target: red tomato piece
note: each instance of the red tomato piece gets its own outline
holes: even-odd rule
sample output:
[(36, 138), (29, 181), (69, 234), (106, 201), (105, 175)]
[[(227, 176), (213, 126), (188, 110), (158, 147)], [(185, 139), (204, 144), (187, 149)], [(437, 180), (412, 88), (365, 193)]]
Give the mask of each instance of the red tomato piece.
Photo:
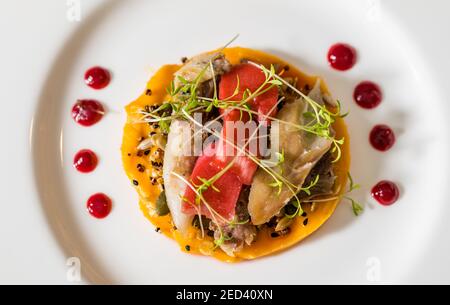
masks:
[[(213, 184), (214, 188), (210, 187), (205, 191), (202, 194), (209, 206), (222, 216), (228, 220), (231, 220), (235, 214), (235, 208), (242, 186), (242, 184), (236, 174), (232, 171), (228, 170), (216, 181)], [(223, 168), (219, 163), (218, 165), (215, 155), (203, 155), (198, 158), (191, 176), (190, 181), (194, 187), (201, 185), (203, 182), (198, 178), (209, 179), (221, 171)], [(193, 215), (198, 214), (195, 204), (196, 194), (190, 187), (187, 187), (183, 197), (187, 200), (183, 201), (182, 212)], [(212, 218), (211, 214), (208, 208), (201, 201), (200, 206), (201, 214), (206, 216)], [(211, 149), (211, 147), (206, 149), (207, 150)]]
[[(256, 91), (265, 81), (265, 75), (261, 69), (251, 64), (246, 63), (235, 66), (231, 71), (223, 75), (219, 84), (219, 98), (223, 100), (229, 98), (232, 100), (241, 100), (245, 91), (248, 89), (252, 92)], [(258, 118), (259, 121), (265, 121), (269, 122), (269, 120), (264, 120), (264, 115), (274, 116), (276, 114), (277, 110), (275, 106), (278, 99), (278, 89), (274, 87), (250, 101), (249, 100), (249, 105), (253, 111), (257, 111), (259, 113)], [(229, 113), (224, 117), (224, 121), (229, 120), (240, 120), (241, 115), (239, 110), (228, 110)], [(245, 121), (249, 119), (248, 114), (246, 114), (244, 118), (241, 119)], [(235, 92), (238, 85), (237, 94), (233, 95)], [(223, 112), (227, 110), (220, 110)]]
[(216, 152), (216, 156), (215, 163), (224, 168), (228, 164), (234, 160), (234, 163), (230, 169), (230, 171), (235, 173), (243, 184), (248, 185), (252, 183), (253, 176), (258, 167), (257, 164), (242, 152), (232, 145), (231, 143), (238, 144), (241, 148), (247, 152), (257, 153), (258, 147), (258, 142), (256, 138), (244, 148), (244, 145), (249, 136), (248, 133), (245, 139), (239, 139), (242, 141), (236, 141), (237, 135), (235, 134), (228, 135), (226, 124), (222, 132), (222, 137), (219, 141)]

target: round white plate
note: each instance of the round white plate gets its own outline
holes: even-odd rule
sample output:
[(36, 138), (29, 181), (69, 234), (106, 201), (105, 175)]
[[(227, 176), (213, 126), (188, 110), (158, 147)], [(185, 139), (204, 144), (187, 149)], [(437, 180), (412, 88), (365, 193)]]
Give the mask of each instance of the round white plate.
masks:
[[(346, 1), (345, 5), (336, 1), (263, 1), (259, 0), (215, 2), (207, 1), (113, 1), (98, 1), (96, 6), (83, 11), (80, 22), (62, 40), (63, 44), (57, 55), (49, 59), (45, 75), (40, 81), (38, 99), (29, 102), (34, 114), (30, 135), (32, 160), (28, 169), (33, 170), (39, 201), (46, 221), (63, 254), (57, 264), (63, 265), (67, 258), (76, 257), (80, 260), (83, 280), (95, 283), (264, 284), (327, 283), (400, 283), (420, 281), (426, 273), (424, 262), (434, 255), (429, 252), (439, 241), (447, 209), (445, 188), (448, 184), (449, 127), (445, 117), (449, 114), (439, 76), (434, 73), (434, 59), (428, 56), (407, 27), (397, 19), (398, 6), (390, 6), (378, 1)], [(210, 258), (183, 254), (176, 243), (157, 233), (139, 211), (137, 194), (123, 172), (120, 156), (122, 130), (125, 120), (124, 106), (141, 94), (146, 82), (159, 66), (168, 63), (178, 63), (182, 56), (189, 56), (219, 47), (237, 33), (241, 35), (234, 44), (263, 50), (279, 56), (308, 73), (322, 76), (332, 92), (350, 112), (347, 121), (351, 137), (352, 175), (363, 188), (353, 195), (359, 201), (365, 203), (366, 210), (360, 217), (353, 216), (350, 205), (343, 201), (333, 216), (320, 230), (298, 245), (277, 255), (238, 264), (225, 264)], [(83, 98), (99, 99), (106, 107), (107, 113), (101, 122), (90, 128), (82, 128), (71, 120), (70, 110), (75, 101)], [(338, 72), (328, 67), (326, 57), (327, 47), (336, 42), (348, 42), (358, 50), (358, 63), (349, 72)], [(374, 110), (368, 111), (357, 107), (352, 99), (352, 90), (361, 80), (372, 80), (381, 85), (384, 96), (382, 104)], [(387, 123), (395, 129), (397, 140), (395, 146), (386, 153), (375, 152), (368, 143), (368, 132), (376, 123)], [(397, 182), (401, 190), (400, 200), (391, 207), (380, 206), (370, 198), (370, 187), (383, 178)], [(86, 199), (95, 192), (104, 192), (112, 198), (114, 206), (111, 215), (102, 221), (89, 216), (85, 208)], [(94, 91), (83, 84), (84, 70), (95, 65), (107, 67), (114, 74), (111, 84), (104, 90)], [(101, 161), (93, 174), (80, 174), (73, 169), (72, 160), (75, 153), (84, 147), (96, 151)], [(449, 261), (441, 262), (448, 271)]]

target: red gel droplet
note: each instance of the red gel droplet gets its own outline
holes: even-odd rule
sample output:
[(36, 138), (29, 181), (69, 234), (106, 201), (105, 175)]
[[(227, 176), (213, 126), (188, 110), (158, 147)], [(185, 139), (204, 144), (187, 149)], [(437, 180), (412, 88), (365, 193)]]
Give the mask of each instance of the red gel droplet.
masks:
[(92, 172), (96, 167), (98, 163), (98, 160), (96, 155), (93, 151), (86, 149), (82, 150), (80, 150), (75, 156), (74, 158), (73, 165), (79, 172), (85, 173)]
[(381, 151), (385, 151), (389, 149), (394, 145), (395, 141), (395, 136), (393, 131), (389, 126), (385, 125), (375, 125), (370, 133), (370, 134), (369, 138), (370, 142), (374, 148)]
[(349, 44), (338, 43), (331, 46), (328, 52), (327, 56), (329, 63), (333, 68), (338, 70), (343, 71), (347, 70), (353, 67), (356, 62), (356, 50), (352, 47)]
[(377, 200), (380, 204), (385, 205), (391, 205), (396, 202), (399, 197), (399, 190), (396, 184), (390, 181), (384, 180), (376, 184), (372, 189), (371, 194), (373, 198)]
[(72, 107), (72, 116), (75, 121), (81, 125), (86, 126), (90, 126), (96, 123), (101, 119), (104, 114), (104, 109), (100, 102), (93, 100), (80, 100)]
[(85, 78), (85, 83), (89, 86), (94, 89), (102, 89), (106, 87), (110, 82), (111, 78), (109, 71), (101, 67), (96, 67), (90, 68), (90, 69), (86, 71), (84, 78)]
[(361, 107), (366, 109), (370, 109), (374, 108), (379, 105), (382, 99), (382, 95), (381, 90), (378, 85), (372, 82), (368, 81), (364, 81), (357, 85), (354, 91), (353, 97), (356, 103)]
[(112, 207), (112, 203), (110, 198), (104, 194), (102, 193), (98, 193), (93, 195), (88, 199), (87, 204), (87, 209), (90, 214), (94, 217), (99, 219), (104, 218), (109, 215), (110, 212)]

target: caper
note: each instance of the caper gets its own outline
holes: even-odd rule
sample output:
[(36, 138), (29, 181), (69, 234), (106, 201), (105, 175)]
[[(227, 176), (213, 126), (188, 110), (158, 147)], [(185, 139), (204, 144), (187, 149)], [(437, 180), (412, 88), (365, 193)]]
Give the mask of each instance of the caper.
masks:
[(156, 202), (156, 212), (158, 216), (162, 216), (167, 215), (170, 211), (167, 204), (165, 193), (166, 192), (162, 191), (159, 196)]

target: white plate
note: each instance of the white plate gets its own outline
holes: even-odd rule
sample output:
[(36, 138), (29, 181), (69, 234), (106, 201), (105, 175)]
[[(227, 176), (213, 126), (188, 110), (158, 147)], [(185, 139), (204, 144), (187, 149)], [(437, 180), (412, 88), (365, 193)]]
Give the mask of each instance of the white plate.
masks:
[[(32, 167), (44, 218), (63, 252), (62, 257), (47, 239), (43, 221), (36, 221), (36, 227), (24, 222), (22, 230), (43, 230), (39, 236), (48, 248), (48, 265), (58, 264), (59, 275), (28, 276), (24, 281), (65, 282), (64, 263), (67, 257), (77, 257), (81, 260), (83, 280), (96, 283), (210, 283), (255, 284), (409, 282), (432, 280), (423, 263), (435, 255), (429, 251), (441, 242), (447, 250), (448, 241), (438, 237), (444, 228), (444, 215), (448, 208), (444, 199), (448, 180), (448, 108), (439, 76), (434, 70), (435, 60), (418, 42), (398, 16), (401, 1), (391, 6), (375, 1), (349, 1), (344, 5), (335, 1), (237, 1), (217, 2), (205, 1), (114, 1), (100, 1), (83, 11), (81, 22), (61, 37), (63, 44), (57, 55), (48, 59), (42, 78), (38, 79), (39, 97), (28, 101), (28, 106), (35, 110), (31, 133), (32, 162), (27, 164), (28, 176)], [(348, 204), (343, 202), (332, 217), (319, 231), (297, 246), (274, 256), (233, 265), (218, 262), (210, 258), (187, 255), (180, 252), (176, 243), (154, 232), (154, 228), (142, 215), (138, 207), (136, 194), (122, 169), (119, 151), (125, 117), (123, 107), (139, 95), (153, 72), (162, 64), (178, 62), (180, 58), (219, 47), (237, 33), (241, 35), (235, 44), (264, 50), (280, 56), (308, 73), (322, 76), (333, 93), (351, 113), (347, 120), (351, 134), (352, 174), (363, 187), (354, 197), (366, 204), (366, 212), (355, 219)], [(74, 123), (70, 116), (71, 107), (78, 98), (92, 98), (103, 101), (108, 113), (100, 123), (90, 128), (83, 128)], [(348, 42), (357, 48), (359, 57), (356, 66), (348, 72), (337, 72), (328, 67), (325, 56), (329, 46), (338, 41)], [(361, 80), (372, 80), (382, 85), (384, 101), (376, 110), (368, 111), (356, 107), (351, 97), (354, 86)], [(387, 123), (393, 127), (398, 139), (393, 149), (385, 153), (374, 152), (367, 140), (369, 130), (375, 123)], [(369, 196), (370, 187), (380, 179), (391, 179), (401, 186), (401, 199), (389, 208), (378, 205)], [(100, 191), (107, 193), (113, 199), (114, 207), (110, 217), (100, 221), (88, 216), (84, 204), (89, 195)], [(83, 72), (92, 65), (103, 65), (113, 72), (113, 81), (105, 90), (93, 91), (83, 84)], [(82, 148), (91, 148), (99, 154), (100, 163), (94, 174), (80, 175), (72, 167), (73, 153)], [(448, 271), (450, 264), (447, 260), (439, 263)], [(34, 239), (31, 243), (37, 250), (42, 245)], [(34, 206), (30, 212), (39, 217), (39, 210)], [(20, 200), (35, 200), (32, 193)], [(449, 275), (443, 275), (438, 281), (449, 280)], [(8, 202), (15, 199), (8, 191)], [(10, 249), (12, 254), (24, 248)], [(10, 190), (19, 190), (9, 183)]]

